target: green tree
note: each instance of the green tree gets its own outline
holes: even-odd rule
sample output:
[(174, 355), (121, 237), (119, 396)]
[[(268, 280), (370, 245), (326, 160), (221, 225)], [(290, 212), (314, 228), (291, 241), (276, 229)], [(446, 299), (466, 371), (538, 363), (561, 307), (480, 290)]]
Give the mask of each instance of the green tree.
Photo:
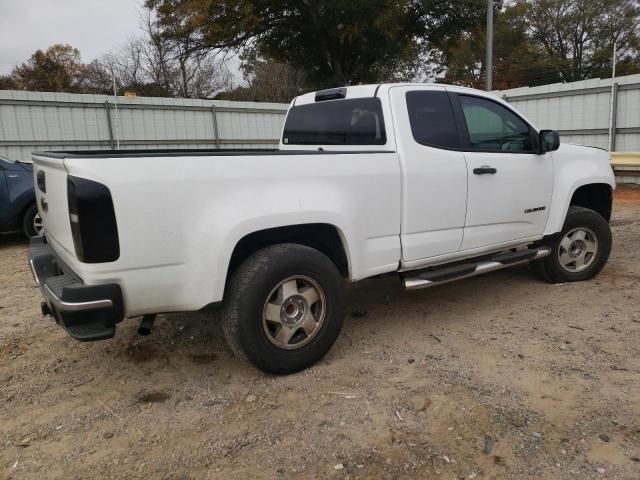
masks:
[(538, 54), (546, 57), (549, 63), (560, 76), (562, 80), (567, 82), (611, 75), (613, 48), (615, 42), (618, 47), (618, 74), (628, 74), (640, 71), (640, 5), (637, 0), (527, 0), (518, 0), (516, 4), (528, 29), (528, 35)]
[[(497, 3), (494, 14), (494, 47), (493, 72), (495, 89), (505, 89), (528, 85), (536, 85), (560, 81), (561, 77), (554, 66), (550, 65), (547, 56), (539, 53), (528, 36), (528, 27), (524, 19), (521, 5), (513, 5), (504, 9)], [(484, 88), (486, 80), (486, 21), (479, 26), (467, 32), (462, 32), (459, 36), (445, 39), (440, 43), (435, 62), (440, 65), (440, 71), (445, 74), (444, 82), (464, 85), (476, 88)]]
[(16, 67), (12, 73), (18, 88), (26, 90), (63, 92), (75, 92), (79, 90), (83, 71), (83, 66), (80, 60), (80, 52), (69, 45), (56, 44), (50, 47), (45, 51), (37, 50), (28, 61)]
[[(567, 82), (611, 75), (613, 48), (614, 40), (618, 46), (617, 74), (622, 75), (640, 72), (640, 12), (637, 0), (603, 0), (599, 2), (588, 0), (517, 0), (503, 7), (498, 1), (495, 5), (494, 56), (494, 89), (504, 89), (527, 85), (532, 86), (557, 82)], [(485, 84), (486, 73), (485, 58), (486, 34), (486, 23), (482, 22), (478, 27), (441, 40), (433, 60), (444, 74), (444, 81), (482, 88)]]
[(110, 74), (101, 63), (95, 60), (88, 64), (83, 64), (78, 50), (69, 45), (56, 44), (50, 47), (45, 51), (38, 50), (32, 54), (29, 60), (14, 68), (11, 74), (0, 78), (0, 89), (11, 89), (75, 93), (100, 93), (107, 94), (112, 91), (112, 82)]
[(315, 87), (392, 80), (409, 76), (420, 66), (421, 55), (434, 39), (476, 24), (483, 12), (483, 0), (245, 0), (147, 0), (146, 5), (156, 11), (165, 36), (177, 38), (188, 34), (194, 41), (193, 49), (239, 49), (250, 46), (256, 48), (260, 55), (303, 71), (308, 84)]
[(0, 90), (4, 90), (17, 89), (18, 87), (14, 77), (10, 74), (6, 75), (0, 75)]

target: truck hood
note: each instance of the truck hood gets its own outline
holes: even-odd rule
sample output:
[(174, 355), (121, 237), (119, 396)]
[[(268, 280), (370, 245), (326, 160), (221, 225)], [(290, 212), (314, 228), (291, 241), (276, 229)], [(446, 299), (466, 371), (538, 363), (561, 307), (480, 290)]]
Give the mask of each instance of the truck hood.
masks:
[(603, 155), (607, 158), (609, 158), (609, 153), (606, 149), (598, 147), (569, 143), (561, 143), (560, 147), (558, 151), (562, 153), (566, 153), (570, 154), (575, 153), (583, 153), (587, 155)]
[(578, 158), (583, 160), (585, 162), (594, 162), (601, 164), (609, 165), (611, 159), (609, 152), (605, 149), (597, 147), (587, 146), (567, 143), (565, 144), (561, 144), (557, 152), (558, 154), (553, 156), (555, 160), (566, 159), (572, 161)]
[(611, 185), (615, 189), (615, 179), (610, 162), (611, 158), (607, 150), (595, 147), (591, 147), (567, 143), (561, 145), (557, 152), (553, 152), (553, 156), (556, 172), (564, 167), (571, 168), (577, 176), (576, 179), (580, 178), (584, 180), (584, 183), (605, 183)]

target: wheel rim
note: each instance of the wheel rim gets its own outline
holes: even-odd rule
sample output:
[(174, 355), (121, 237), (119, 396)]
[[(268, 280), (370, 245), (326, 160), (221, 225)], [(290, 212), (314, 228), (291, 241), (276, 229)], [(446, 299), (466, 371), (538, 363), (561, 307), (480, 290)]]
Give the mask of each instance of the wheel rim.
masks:
[(42, 235), (43, 231), (43, 222), (41, 217), (39, 213), (36, 213), (33, 219), (33, 227), (35, 232), (38, 236)]
[(585, 227), (578, 227), (568, 232), (562, 239), (559, 245), (558, 252), (558, 259), (562, 268), (569, 272), (574, 273), (580, 272), (585, 270), (591, 266), (595, 260), (598, 250), (598, 239), (594, 232), (590, 229)]
[(276, 285), (267, 297), (263, 310), (263, 327), (268, 340), (278, 348), (287, 349), (294, 349), (302, 347), (311, 341), (318, 333), (324, 323), (326, 311), (326, 303), (324, 291), (316, 281), (306, 276), (296, 275), (287, 278)]

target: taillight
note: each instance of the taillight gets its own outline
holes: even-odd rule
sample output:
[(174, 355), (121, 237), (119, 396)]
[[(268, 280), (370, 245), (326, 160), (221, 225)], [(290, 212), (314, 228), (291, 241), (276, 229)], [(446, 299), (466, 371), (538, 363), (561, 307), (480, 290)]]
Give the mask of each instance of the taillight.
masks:
[(77, 258), (84, 263), (100, 263), (116, 261), (119, 257), (119, 240), (113, 203), (109, 189), (103, 184), (89, 180), (68, 175), (67, 182), (68, 208), (74, 246)]
[(46, 193), (46, 183), (45, 174), (44, 170), (39, 170), (36, 175), (36, 181), (38, 188), (42, 193)]

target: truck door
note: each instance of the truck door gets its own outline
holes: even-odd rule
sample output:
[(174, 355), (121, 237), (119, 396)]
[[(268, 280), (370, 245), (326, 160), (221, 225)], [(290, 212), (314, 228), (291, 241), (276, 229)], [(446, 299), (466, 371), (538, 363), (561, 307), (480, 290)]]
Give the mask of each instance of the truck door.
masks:
[(405, 263), (457, 252), (462, 243), (467, 201), (467, 168), (464, 155), (460, 148), (460, 140), (457, 130), (451, 102), (443, 86), (400, 86), (389, 89), (402, 171), (402, 201), (401, 232), (402, 258)]
[(537, 132), (523, 119), (505, 105), (489, 98), (470, 94), (452, 93), (452, 99), (460, 128), (464, 135), (463, 141), (468, 168), (468, 190), (466, 218), (462, 251), (541, 236), (547, 221), (553, 186), (553, 162), (550, 154), (537, 155)]

